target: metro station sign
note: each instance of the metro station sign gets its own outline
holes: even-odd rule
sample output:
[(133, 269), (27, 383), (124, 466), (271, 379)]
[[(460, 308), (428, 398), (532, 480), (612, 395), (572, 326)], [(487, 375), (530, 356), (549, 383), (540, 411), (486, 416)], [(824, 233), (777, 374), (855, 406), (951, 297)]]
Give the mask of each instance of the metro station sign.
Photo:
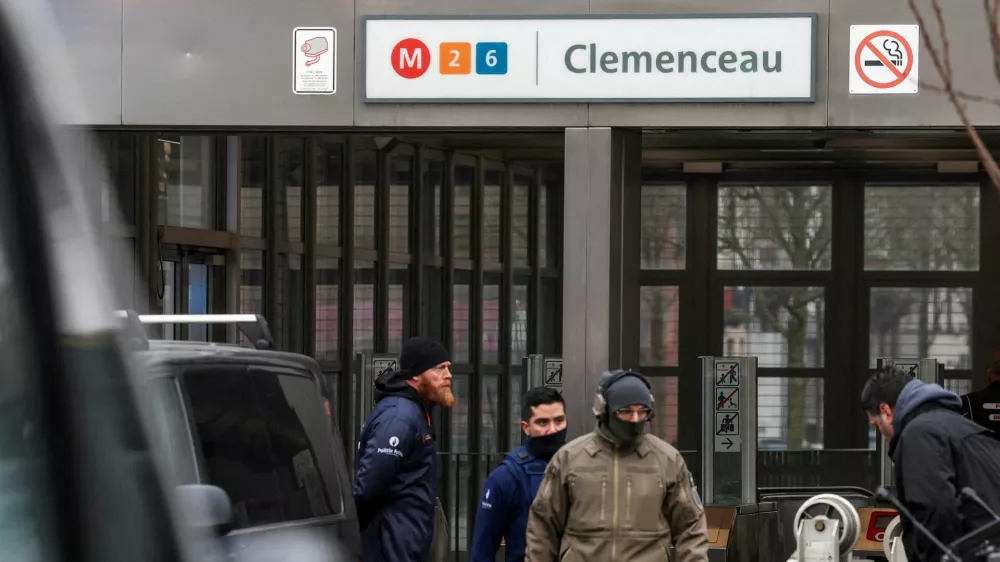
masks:
[(815, 102), (817, 62), (817, 14), (757, 14), (753, 15), (569, 16), (363, 16), (363, 98), (369, 103), (651, 102), (726, 102), (732, 103)]

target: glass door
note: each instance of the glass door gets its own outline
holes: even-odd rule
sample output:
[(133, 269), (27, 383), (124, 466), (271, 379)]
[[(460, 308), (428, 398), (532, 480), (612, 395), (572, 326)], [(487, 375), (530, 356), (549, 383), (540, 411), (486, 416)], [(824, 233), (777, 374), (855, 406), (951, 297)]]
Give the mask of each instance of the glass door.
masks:
[[(216, 314), (225, 312), (225, 280), (226, 276), (225, 257), (221, 251), (209, 248), (182, 246), (168, 246), (163, 249), (163, 314)], [(226, 341), (225, 327), (200, 324), (164, 325), (163, 338), (195, 341)]]

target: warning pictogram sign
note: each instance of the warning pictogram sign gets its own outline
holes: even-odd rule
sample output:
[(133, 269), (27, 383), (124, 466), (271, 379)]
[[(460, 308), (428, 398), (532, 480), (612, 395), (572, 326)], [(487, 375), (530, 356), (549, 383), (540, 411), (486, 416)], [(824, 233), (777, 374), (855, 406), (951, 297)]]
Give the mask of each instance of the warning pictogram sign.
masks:
[(850, 32), (850, 59), (849, 92), (853, 94), (914, 94), (918, 92), (919, 25), (852, 25)]

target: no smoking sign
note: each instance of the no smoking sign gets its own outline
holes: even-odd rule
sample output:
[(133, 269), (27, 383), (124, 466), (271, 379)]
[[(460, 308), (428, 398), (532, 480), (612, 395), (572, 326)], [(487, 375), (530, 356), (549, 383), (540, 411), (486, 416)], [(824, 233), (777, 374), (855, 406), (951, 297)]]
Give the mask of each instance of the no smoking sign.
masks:
[(849, 90), (850, 94), (918, 94), (919, 25), (852, 25), (850, 31), (850, 59)]

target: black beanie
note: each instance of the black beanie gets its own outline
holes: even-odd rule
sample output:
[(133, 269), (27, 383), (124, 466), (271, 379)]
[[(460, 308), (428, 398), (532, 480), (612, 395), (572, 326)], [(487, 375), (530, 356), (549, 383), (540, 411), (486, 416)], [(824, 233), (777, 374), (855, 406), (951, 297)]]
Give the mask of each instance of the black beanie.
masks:
[(418, 376), (428, 370), (442, 363), (449, 361), (446, 349), (438, 342), (431, 339), (419, 337), (413, 337), (404, 344), (400, 357), (401, 378), (408, 379)]
[(653, 408), (653, 398), (651, 393), (645, 382), (637, 375), (626, 375), (615, 382), (603, 393), (610, 413), (626, 407), (637, 404), (649, 408)]

